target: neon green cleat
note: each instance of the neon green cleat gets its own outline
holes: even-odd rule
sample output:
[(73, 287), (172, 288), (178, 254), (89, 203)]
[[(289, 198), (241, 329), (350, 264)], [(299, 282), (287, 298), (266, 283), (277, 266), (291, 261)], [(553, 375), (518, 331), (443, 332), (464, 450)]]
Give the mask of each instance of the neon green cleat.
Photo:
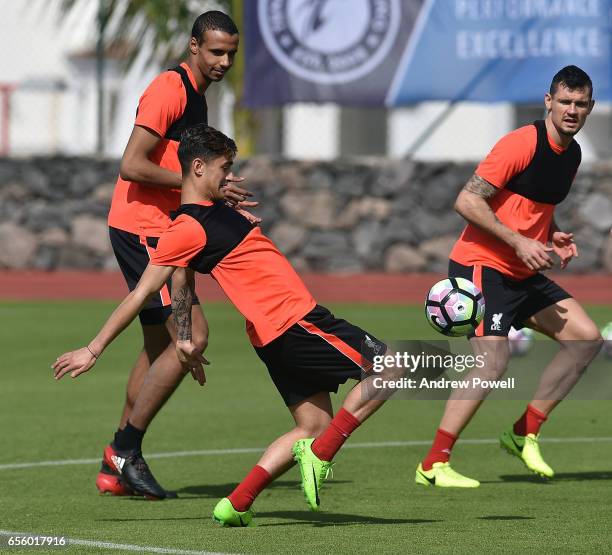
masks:
[(327, 478), (334, 463), (319, 459), (312, 451), (311, 446), (314, 440), (313, 438), (298, 440), (293, 446), (292, 451), (299, 467), (301, 476), (302, 486), (306, 500), (311, 510), (318, 511), (320, 506), (320, 500), (319, 493), (323, 484)]
[(236, 511), (228, 498), (222, 498), (217, 504), (214, 509), (212, 517), (215, 522), (224, 527), (250, 527), (255, 525), (252, 521), (254, 513), (251, 509), (243, 512)]
[(427, 471), (423, 469), (421, 462), (416, 469), (415, 482), (417, 484), (427, 486), (433, 486), (445, 488), (476, 488), (480, 486), (480, 482), (462, 475), (452, 469), (449, 462), (437, 462), (433, 464), (431, 469)]
[(538, 435), (530, 434), (523, 436), (516, 434), (511, 430), (502, 433), (500, 437), (500, 446), (510, 454), (521, 459), (527, 468), (536, 474), (546, 478), (554, 478), (554, 471), (544, 460), (540, 451), (538, 439)]

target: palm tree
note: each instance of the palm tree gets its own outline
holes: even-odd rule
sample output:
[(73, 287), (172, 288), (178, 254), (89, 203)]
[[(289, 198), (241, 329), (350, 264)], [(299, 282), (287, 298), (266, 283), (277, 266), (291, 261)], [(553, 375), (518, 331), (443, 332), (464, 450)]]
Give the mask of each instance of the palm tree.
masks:
[[(104, 148), (104, 120), (103, 87), (105, 51), (112, 47), (120, 47), (127, 52), (126, 71), (134, 60), (138, 51), (138, 46), (144, 41), (149, 41), (151, 45), (151, 58), (163, 65), (180, 58), (185, 54), (192, 22), (203, 9), (221, 9), (230, 13), (235, 20), (238, 28), (242, 30), (242, 0), (219, 0), (208, 2), (203, 6), (188, 0), (98, 0), (96, 51), (96, 59), (98, 90), (98, 139), (97, 150), (100, 155)], [(230, 74), (229, 83), (236, 99), (234, 113), (235, 137), (244, 154), (252, 153), (251, 142), (252, 118), (247, 110), (240, 107), (244, 78), (244, 56), (238, 56), (233, 70)], [(61, 0), (61, 10), (64, 15), (76, 8), (82, 0)]]

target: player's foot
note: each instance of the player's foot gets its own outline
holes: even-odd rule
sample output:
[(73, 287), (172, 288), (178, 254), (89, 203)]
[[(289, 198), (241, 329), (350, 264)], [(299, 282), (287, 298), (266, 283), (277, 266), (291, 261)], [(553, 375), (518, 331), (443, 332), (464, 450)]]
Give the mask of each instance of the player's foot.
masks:
[(212, 517), (215, 522), (224, 527), (243, 527), (254, 526), (253, 520), (254, 513), (251, 509), (241, 512), (236, 510), (228, 498), (222, 498), (217, 504), (214, 509)]
[(291, 449), (298, 464), (300, 471), (303, 490), (308, 504), (313, 511), (318, 511), (320, 506), (320, 500), (319, 493), (322, 486), (330, 473), (333, 463), (319, 459), (312, 451), (311, 446), (314, 440), (313, 438), (298, 440)]
[(512, 429), (502, 433), (500, 437), (500, 446), (510, 454), (517, 457), (522, 460), (526, 467), (533, 472), (543, 477), (548, 478), (554, 477), (554, 471), (544, 460), (540, 451), (538, 439), (538, 435), (534, 434), (529, 434), (525, 437), (514, 433)]
[(96, 481), (96, 486), (100, 494), (110, 494), (116, 496), (124, 496), (135, 495), (123, 480), (120, 474), (110, 466), (103, 461), (100, 471), (97, 476)]
[(155, 500), (177, 497), (176, 493), (168, 491), (161, 487), (152, 474), (140, 451), (132, 451), (124, 452), (116, 450), (111, 444), (106, 447), (104, 453), (104, 462), (113, 469), (120, 473), (123, 480), (132, 491), (136, 494), (144, 496), (148, 499)]
[(480, 482), (462, 475), (452, 469), (449, 462), (435, 462), (430, 470), (424, 470), (420, 462), (417, 468), (415, 478), (415, 483), (420, 485), (441, 487), (446, 488), (479, 488)]

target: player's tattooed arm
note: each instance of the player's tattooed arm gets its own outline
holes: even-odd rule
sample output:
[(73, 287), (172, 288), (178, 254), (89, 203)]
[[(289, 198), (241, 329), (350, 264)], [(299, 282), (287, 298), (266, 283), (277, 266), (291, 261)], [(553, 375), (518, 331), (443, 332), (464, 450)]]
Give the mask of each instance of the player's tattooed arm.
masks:
[(479, 176), (475, 174), (473, 174), (464, 187), (464, 190), (474, 194), (486, 200), (487, 199), (491, 198), (497, 194), (498, 190), (495, 186)]
[(202, 364), (209, 364), (202, 354), (202, 349), (196, 346), (192, 341), (192, 303), (194, 295), (195, 284), (193, 271), (185, 268), (178, 268), (172, 279), (172, 305), (177, 333), (176, 350), (177, 356), (181, 364), (186, 371), (190, 371), (193, 377), (201, 386), (207, 381)]
[(553, 250), (538, 241), (524, 236), (510, 228), (499, 220), (488, 202), (498, 193), (498, 188), (482, 178), (474, 174), (459, 194), (455, 203), (455, 208), (457, 212), (473, 225), (483, 230), (513, 248), (521, 261), (532, 271), (538, 271), (550, 268), (553, 262), (548, 253)]
[(178, 341), (191, 341), (192, 337), (192, 328), (191, 313), (193, 297), (193, 289), (185, 269), (180, 268), (175, 271), (173, 276), (172, 297), (172, 306)]

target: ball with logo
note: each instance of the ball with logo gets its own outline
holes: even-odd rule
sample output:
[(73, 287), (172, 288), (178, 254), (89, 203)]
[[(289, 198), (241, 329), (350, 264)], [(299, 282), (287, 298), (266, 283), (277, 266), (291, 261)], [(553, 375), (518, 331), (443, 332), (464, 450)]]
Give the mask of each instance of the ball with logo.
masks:
[(467, 279), (455, 277), (438, 281), (430, 290), (425, 301), (425, 313), (427, 320), (435, 330), (445, 335), (455, 337), (467, 335), (475, 330), (483, 318), (485, 309), (485, 302), (482, 293), (477, 286)]

